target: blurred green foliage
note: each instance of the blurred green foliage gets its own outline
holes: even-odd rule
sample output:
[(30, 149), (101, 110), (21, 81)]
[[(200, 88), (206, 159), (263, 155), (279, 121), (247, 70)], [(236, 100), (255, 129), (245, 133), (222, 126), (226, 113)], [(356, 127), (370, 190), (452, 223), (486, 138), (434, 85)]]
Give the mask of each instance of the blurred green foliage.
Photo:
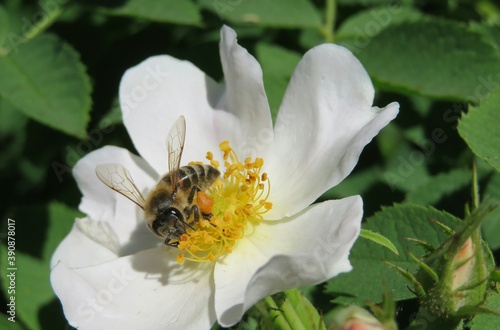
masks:
[[(288, 81), (302, 55), (311, 47), (329, 41), (348, 47), (361, 61), (372, 78), (377, 91), (375, 105), (383, 106), (395, 100), (401, 104), (400, 114), (365, 150), (356, 169), (345, 181), (325, 194), (321, 199), (338, 198), (355, 194), (363, 195), (365, 207), (366, 227), (389, 237), (403, 255), (399, 257), (369, 241), (359, 240), (352, 251), (353, 272), (339, 276), (326, 284), (304, 290), (314, 305), (326, 313), (335, 303), (381, 301), (384, 283), (400, 303), (399, 321), (403, 328), (418, 307), (405, 301), (414, 297), (396, 272), (381, 262), (383, 258), (411, 271), (417, 268), (407, 255), (406, 248), (418, 256), (423, 255), (421, 248), (401, 240), (405, 237), (415, 237), (436, 245), (446, 236), (427, 220), (434, 217), (449, 225), (464, 215), (464, 206), (470, 202), (471, 170), (473, 162), (477, 162), (481, 197), (500, 203), (499, 149), (500, 105), (500, 4), (485, 0), (394, 1), (378, 0), (336, 1), (298, 0), (121, 0), (111, 1), (81, 0), (48, 0), (36, 1), (6, 0), (0, 4), (0, 172), (3, 188), (0, 209), (0, 250), (3, 299), (8, 299), (5, 261), (8, 218), (16, 220), (16, 258), (19, 267), (16, 324), (6, 321), (7, 315), (0, 315), (0, 328), (5, 329), (62, 329), (66, 324), (59, 302), (51, 290), (49, 279), (51, 253), (69, 231), (78, 212), (80, 193), (71, 175), (71, 167), (88, 152), (109, 144), (134, 149), (121, 122), (117, 93), (120, 78), (125, 70), (152, 55), (167, 54), (190, 61), (217, 80), (222, 79), (218, 48), (220, 26), (227, 24), (236, 30), (240, 42), (263, 66), (263, 77), (273, 115), (277, 112)], [(500, 248), (500, 214), (497, 208), (483, 225), (485, 239), (493, 250)], [(473, 329), (499, 328), (499, 318), (487, 316), (473, 322)], [(240, 324), (242, 329), (256, 328), (258, 323), (253, 316)], [(488, 299), (498, 309), (498, 293)]]

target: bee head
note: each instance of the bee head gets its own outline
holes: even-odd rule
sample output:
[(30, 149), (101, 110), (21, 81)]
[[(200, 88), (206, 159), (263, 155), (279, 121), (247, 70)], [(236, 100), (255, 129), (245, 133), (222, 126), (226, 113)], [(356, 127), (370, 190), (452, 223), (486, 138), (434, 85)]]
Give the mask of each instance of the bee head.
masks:
[(168, 208), (163, 212), (157, 215), (155, 220), (151, 223), (151, 228), (154, 233), (161, 237), (165, 237), (167, 242), (173, 239), (179, 239), (181, 235), (185, 233), (186, 231), (184, 227), (183, 215), (178, 209), (174, 208)]

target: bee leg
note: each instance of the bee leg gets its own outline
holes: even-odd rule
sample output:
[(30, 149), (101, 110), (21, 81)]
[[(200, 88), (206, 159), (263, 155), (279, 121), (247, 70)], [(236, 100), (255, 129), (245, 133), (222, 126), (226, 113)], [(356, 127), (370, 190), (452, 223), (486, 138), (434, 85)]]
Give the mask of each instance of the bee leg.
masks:
[(195, 206), (192, 206), (191, 211), (194, 212), (194, 221), (195, 223), (199, 222), (200, 218), (200, 214), (199, 209), (197, 205), (193, 205)]
[(200, 191), (202, 190), (197, 186), (193, 186), (193, 188), (191, 190), (187, 200), (189, 204), (192, 204), (194, 199), (195, 194)]
[(170, 238), (166, 238), (164, 242), (164, 244), (172, 247), (177, 247), (179, 243), (178, 241), (173, 242), (169, 242), (172, 240)]
[[(191, 215), (191, 213), (193, 213), (194, 221), (191, 223), (195, 223), (199, 222), (200, 218), (200, 213), (199, 209), (197, 205), (193, 205), (192, 207), (187, 207), (185, 208), (186, 218), (188, 219)], [(190, 228), (194, 229), (189, 223), (185, 222)]]

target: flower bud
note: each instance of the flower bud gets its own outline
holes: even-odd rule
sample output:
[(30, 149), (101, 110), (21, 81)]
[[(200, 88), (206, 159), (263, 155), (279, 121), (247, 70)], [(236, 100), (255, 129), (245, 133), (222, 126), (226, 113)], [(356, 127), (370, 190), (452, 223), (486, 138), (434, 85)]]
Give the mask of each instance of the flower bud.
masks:
[(329, 328), (329, 330), (387, 330), (382, 323), (366, 310), (358, 306), (352, 305), (353, 306), (346, 307), (336, 311)]
[(482, 241), (480, 234), (480, 225), (492, 208), (486, 205), (478, 208), (464, 220), (456, 231), (426, 258), (418, 261), (421, 267), (416, 277), (417, 282), (421, 287), (424, 294), (420, 296), (421, 304), (420, 314), (431, 314), (433, 320), (439, 324), (446, 320), (450, 325), (457, 324), (463, 319), (485, 311), (483, 304), (487, 294), (489, 275), (494, 265), (491, 253)]

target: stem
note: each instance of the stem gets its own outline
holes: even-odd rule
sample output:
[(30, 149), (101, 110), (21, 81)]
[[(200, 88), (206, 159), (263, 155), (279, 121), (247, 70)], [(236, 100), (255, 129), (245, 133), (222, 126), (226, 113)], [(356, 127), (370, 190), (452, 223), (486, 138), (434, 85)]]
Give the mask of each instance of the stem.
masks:
[(275, 327), (275, 329), (284, 330), (292, 330), (292, 329), (283, 315), (282, 311), (279, 308), (271, 296), (269, 296), (263, 299), (264, 303), (268, 306), (269, 310), (269, 315), (273, 321), (273, 323)]
[(429, 311), (424, 307), (421, 306), (415, 318), (407, 329), (407, 330), (430, 329), (448, 329), (453, 330), (461, 328), (460, 326), (462, 323), (461, 319), (453, 318), (449, 318), (441, 315), (439, 316), (433, 314), (434, 312)]
[(325, 40), (328, 44), (334, 41), (334, 31), (336, 15), (336, 4), (335, 0), (326, 0), (326, 15), (325, 24), (323, 27), (323, 32), (325, 36)]
[(479, 194), (478, 190), (479, 190), (478, 184), (477, 171), (476, 167), (476, 163), (474, 161), (473, 166), (472, 186), (472, 210), (474, 210), (478, 208), (479, 204)]

